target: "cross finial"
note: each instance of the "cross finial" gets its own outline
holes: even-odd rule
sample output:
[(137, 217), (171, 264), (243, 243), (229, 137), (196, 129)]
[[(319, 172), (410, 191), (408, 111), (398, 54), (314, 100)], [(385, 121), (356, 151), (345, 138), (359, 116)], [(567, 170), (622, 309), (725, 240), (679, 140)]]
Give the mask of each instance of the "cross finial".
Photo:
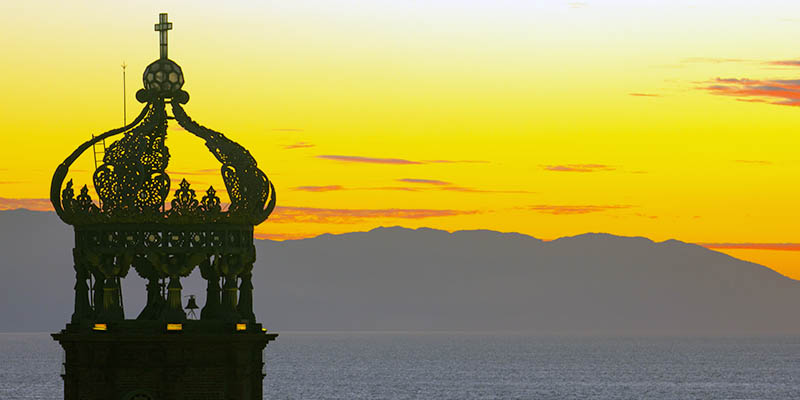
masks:
[(168, 22), (167, 13), (159, 13), (159, 23), (155, 24), (155, 31), (159, 31), (160, 45), (160, 59), (167, 59), (167, 36), (168, 30), (172, 30), (172, 23)]

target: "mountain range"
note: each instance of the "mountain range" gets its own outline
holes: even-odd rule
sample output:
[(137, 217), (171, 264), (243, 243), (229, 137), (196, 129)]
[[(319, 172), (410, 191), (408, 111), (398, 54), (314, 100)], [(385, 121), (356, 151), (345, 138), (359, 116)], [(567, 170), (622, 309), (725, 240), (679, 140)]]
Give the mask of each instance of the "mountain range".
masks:
[[(257, 260), (254, 270), (254, 307), (258, 319), (273, 331), (305, 330), (480, 331), (520, 331), (536, 333), (661, 334), (723, 334), (800, 333), (800, 319), (796, 310), (800, 302), (800, 283), (763, 266), (741, 260), (695, 245), (673, 240), (654, 242), (646, 238), (590, 233), (545, 242), (527, 235), (483, 230), (449, 232), (426, 228), (381, 227), (369, 231), (284, 241), (256, 240)], [(51, 212), (11, 210), (0, 213), (0, 331), (56, 331), (62, 328), (72, 312), (74, 276), (71, 253), (73, 232)], [(132, 270), (124, 281), (123, 292), (127, 317), (134, 318), (144, 305), (144, 281)], [(202, 307), (206, 286), (197, 272), (183, 280), (184, 294), (196, 294)]]

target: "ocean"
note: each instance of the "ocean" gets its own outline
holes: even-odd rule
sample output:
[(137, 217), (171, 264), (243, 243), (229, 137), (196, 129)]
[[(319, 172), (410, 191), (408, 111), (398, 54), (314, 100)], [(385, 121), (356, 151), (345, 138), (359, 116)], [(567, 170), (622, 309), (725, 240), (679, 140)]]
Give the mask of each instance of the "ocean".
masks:
[[(283, 332), (265, 351), (267, 377), (264, 382), (264, 399), (652, 399), (800, 399), (800, 337), (776, 336), (748, 337), (621, 337), (537, 336), (518, 334), (416, 333), (329, 333)], [(45, 333), (0, 333), (0, 400), (63, 399), (60, 374), (62, 358), (60, 347)]]

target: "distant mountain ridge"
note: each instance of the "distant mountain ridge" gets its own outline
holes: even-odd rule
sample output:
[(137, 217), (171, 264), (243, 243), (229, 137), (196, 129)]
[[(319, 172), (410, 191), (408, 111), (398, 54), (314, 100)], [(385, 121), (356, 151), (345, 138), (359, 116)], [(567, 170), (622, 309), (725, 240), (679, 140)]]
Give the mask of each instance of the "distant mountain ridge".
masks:
[[(800, 333), (800, 321), (795, 310), (800, 302), (800, 283), (765, 267), (675, 239), (657, 243), (643, 237), (621, 237), (597, 232), (545, 241), (521, 234), (481, 230), (449, 232), (426, 228), (382, 227), (367, 231), (280, 242), (256, 240), (258, 258), (254, 271), (254, 306), (257, 316), (272, 330), (400, 330), (525, 331), (541, 333), (696, 334)], [(0, 290), (5, 300), (0, 305), (0, 331), (54, 331), (60, 329), (72, 313), (74, 274), (71, 262), (72, 232), (53, 213), (17, 210), (0, 212)], [(136, 316), (144, 301), (144, 282), (131, 270), (123, 288), (127, 317)], [(202, 306), (206, 287), (196, 273), (184, 280), (184, 294), (196, 293)]]

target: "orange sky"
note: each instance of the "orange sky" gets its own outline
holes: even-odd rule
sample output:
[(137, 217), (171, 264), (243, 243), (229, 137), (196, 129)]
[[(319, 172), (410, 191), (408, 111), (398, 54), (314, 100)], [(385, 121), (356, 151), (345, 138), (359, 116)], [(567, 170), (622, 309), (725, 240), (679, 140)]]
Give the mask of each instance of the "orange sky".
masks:
[[(250, 149), (277, 187), (280, 208), (256, 230), (261, 237), (283, 239), (370, 229), (380, 225), (516, 231), (547, 239), (593, 231), (703, 243), (731, 255), (765, 264), (789, 276), (800, 278), (799, 247), (763, 244), (800, 243), (796, 229), (800, 188), (791, 183), (800, 173), (796, 128), (800, 113), (800, 58), (791, 41), (800, 35), (800, 3), (792, 2), (641, 1), (529, 2), (480, 0), (415, 2), (375, 1), (296, 1), (265, 5), (244, 1), (220, 3), (207, 1), (79, 2), (41, 1), (7, 2), (0, 6), (0, 45), (6, 54), (0, 61), (0, 148), (0, 208), (44, 208), (54, 166), (91, 135), (117, 127), (122, 121), (121, 62), (128, 63), (128, 120), (139, 112), (134, 96), (144, 67), (159, 56), (154, 25), (159, 11), (171, 13), (170, 58), (182, 65), (191, 99), (185, 108), (196, 121), (224, 133)], [(185, 176), (199, 191), (210, 184), (222, 189), (216, 162), (200, 141), (178, 129), (170, 129), (168, 142), (173, 185)], [(88, 154), (72, 168), (76, 184), (90, 183), (93, 161)]]

